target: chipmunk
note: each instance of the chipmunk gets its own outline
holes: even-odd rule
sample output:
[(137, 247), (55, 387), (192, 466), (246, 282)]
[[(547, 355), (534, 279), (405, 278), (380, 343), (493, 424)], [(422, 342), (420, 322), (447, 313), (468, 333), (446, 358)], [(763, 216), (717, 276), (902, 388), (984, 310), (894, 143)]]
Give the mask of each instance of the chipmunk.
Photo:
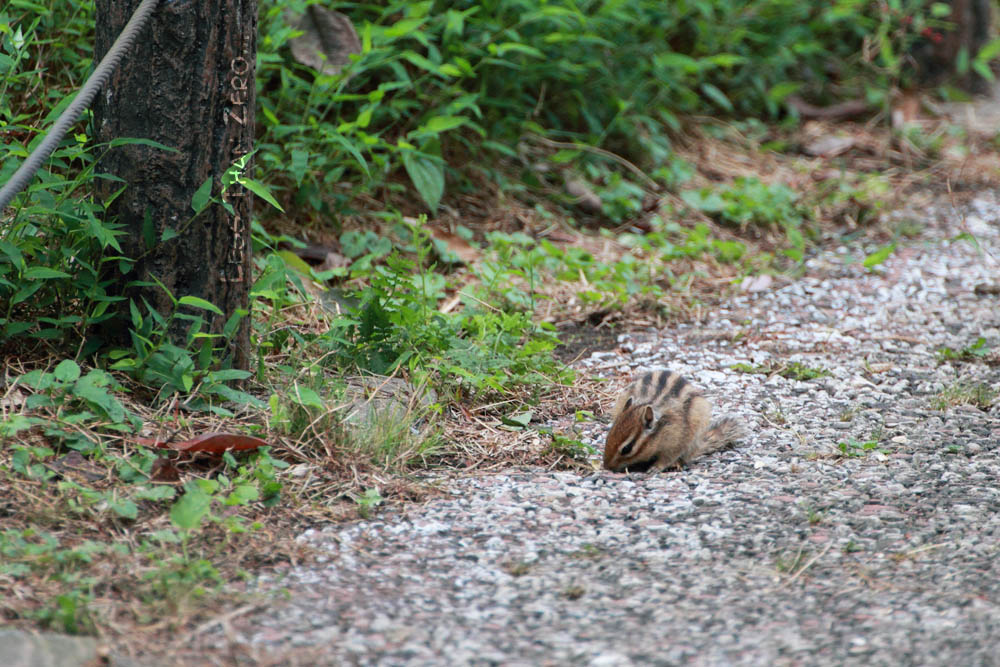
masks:
[(667, 369), (647, 373), (630, 384), (617, 399), (613, 414), (614, 421), (607, 437), (603, 461), (604, 468), (615, 471), (634, 470), (662, 471), (672, 466), (686, 463), (699, 455), (715, 451), (745, 436), (744, 428), (734, 416), (726, 416), (711, 422), (712, 406), (698, 389), (678, 374)]

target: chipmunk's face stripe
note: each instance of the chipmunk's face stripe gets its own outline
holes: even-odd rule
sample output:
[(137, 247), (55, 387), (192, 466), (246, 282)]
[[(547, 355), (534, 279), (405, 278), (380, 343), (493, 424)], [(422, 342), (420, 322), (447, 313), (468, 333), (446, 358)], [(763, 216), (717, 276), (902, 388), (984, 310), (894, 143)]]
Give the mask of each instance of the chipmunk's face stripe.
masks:
[(619, 456), (624, 457), (628, 456), (632, 451), (635, 445), (638, 438), (637, 436), (633, 436), (629, 441), (620, 448), (619, 452)]

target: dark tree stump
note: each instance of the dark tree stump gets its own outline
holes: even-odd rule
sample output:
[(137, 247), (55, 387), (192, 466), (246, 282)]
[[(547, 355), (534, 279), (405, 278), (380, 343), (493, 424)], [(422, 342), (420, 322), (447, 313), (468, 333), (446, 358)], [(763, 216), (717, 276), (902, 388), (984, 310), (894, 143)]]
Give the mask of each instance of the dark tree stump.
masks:
[[(210, 331), (218, 333), (232, 314), (248, 310), (251, 252), (250, 237), (251, 193), (236, 184), (223, 195), (233, 212), (218, 204), (211, 205), (193, 220), (192, 197), (207, 178), (213, 179), (212, 194), (218, 196), (222, 189), (221, 177), (236, 160), (250, 152), (253, 140), (255, 111), (254, 67), (256, 58), (257, 0), (187, 0), (160, 3), (159, 9), (94, 106), (96, 140), (104, 143), (116, 138), (148, 138), (178, 150), (173, 153), (137, 144), (112, 148), (99, 164), (96, 172), (118, 176), (127, 186), (109, 206), (109, 214), (125, 225), (127, 235), (120, 240), (125, 255), (137, 261), (128, 275), (114, 277), (118, 292), (133, 300), (143, 312), (141, 297), (163, 314), (172, 311), (172, 302), (159, 286), (148, 285), (154, 276), (177, 298), (192, 294), (216, 305), (226, 317), (214, 317), (206, 310), (187, 311), (211, 319)], [(103, 57), (141, 0), (96, 0), (96, 58)], [(233, 368), (249, 368), (249, 315), (234, 333), (229, 352)], [(97, 179), (97, 196), (107, 202), (123, 185), (112, 179)], [(187, 322), (179, 321), (171, 336), (182, 341)], [(179, 235), (162, 242), (165, 229)]]

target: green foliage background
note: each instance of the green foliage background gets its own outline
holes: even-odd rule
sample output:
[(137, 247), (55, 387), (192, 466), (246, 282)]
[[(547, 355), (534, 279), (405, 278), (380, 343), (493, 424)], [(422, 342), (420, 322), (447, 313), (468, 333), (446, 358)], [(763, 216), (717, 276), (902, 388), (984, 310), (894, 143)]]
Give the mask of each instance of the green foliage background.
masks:
[[(815, 103), (861, 95), (878, 104), (908, 75), (901, 55), (929, 30), (946, 28), (947, 6), (922, 0), (837, 0), (823, 4), (790, 0), (610, 0), (604, 1), (526, 0), (335, 3), (330, 5), (351, 18), (362, 40), (362, 52), (336, 77), (319, 74), (292, 59), (288, 42), (297, 35), (288, 20), (311, 4), (305, 0), (260, 0), (258, 151), (254, 179), (295, 210), (298, 223), (339, 230), (345, 215), (399, 216), (398, 202), (409, 201), (433, 215), (444, 200), (493, 181), (505, 194), (537, 202), (551, 196), (550, 184), (523, 157), (524, 142), (539, 139), (564, 147), (549, 158), (561, 168), (587, 173), (608, 184), (600, 194), (606, 217), (618, 223), (639, 211), (643, 190), (621, 166), (586, 148), (607, 150), (639, 166), (659, 188), (676, 188), (691, 171), (674, 155), (671, 136), (700, 115), (795, 120), (787, 98), (796, 93)], [(96, 352), (98, 343), (79, 345), (91, 326), (111, 316), (117, 296), (106, 293), (108, 268), (129, 268), (116, 240), (121, 231), (89, 193), (95, 159), (106, 147), (94, 145), (82, 124), (17, 202), (16, 216), (0, 230), (0, 340), (42, 341), (79, 346), (77, 354)], [(75, 0), (11, 0), (0, 12), (0, 182), (10, 176), (90, 72), (94, 15), (92, 3)], [(789, 234), (790, 256), (801, 257), (803, 240), (795, 194), (747, 180), (726, 191), (686, 194), (687, 204), (733, 223), (775, 224)], [(354, 294), (369, 310), (357, 313), (356, 323), (407, 310), (424, 312), (428, 296), (397, 289), (378, 293), (384, 258), (392, 244), (374, 238), (366, 242), (385, 251), (359, 253), (347, 276), (369, 280), (368, 291)], [(133, 303), (131, 326), (142, 334), (131, 359), (115, 358), (137, 372), (158, 354), (160, 322)], [(367, 340), (353, 359), (377, 359), (380, 371), (391, 366), (382, 353), (406, 341), (380, 330), (378, 344)], [(273, 281), (275, 266), (265, 256), (275, 240), (256, 227), (259, 269)], [(690, 238), (685, 243), (733, 261), (744, 251)], [(636, 293), (629, 267), (614, 267), (624, 294)], [(361, 201), (384, 201), (385, 211), (356, 210)], [(387, 326), (402, 335), (406, 317), (399, 315)], [(342, 329), (355, 335), (374, 328), (347, 323)], [(430, 270), (436, 256), (427, 254), (418, 271)], [(171, 380), (182, 389), (193, 385), (191, 376)], [(639, 244), (664, 245), (653, 236)], [(466, 328), (453, 323), (460, 340)]]

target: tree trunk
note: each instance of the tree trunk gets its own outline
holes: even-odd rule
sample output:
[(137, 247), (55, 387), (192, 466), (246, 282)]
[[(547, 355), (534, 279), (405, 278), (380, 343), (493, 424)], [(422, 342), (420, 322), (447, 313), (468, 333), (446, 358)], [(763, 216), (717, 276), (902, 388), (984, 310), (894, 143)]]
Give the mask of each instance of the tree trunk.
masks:
[[(150, 139), (178, 150), (174, 153), (138, 144), (111, 148), (99, 163), (96, 171), (122, 180), (97, 178), (97, 196), (110, 203), (108, 213), (124, 226), (125, 235), (120, 240), (125, 256), (137, 260), (128, 274), (113, 276), (118, 293), (126, 296), (124, 314), (130, 299), (144, 314), (143, 298), (163, 315), (173, 311), (173, 301), (152, 279), (160, 281), (177, 299), (190, 294), (215, 304), (226, 316), (216, 317), (206, 310), (181, 310), (210, 319), (210, 331), (218, 334), (234, 312), (247, 313), (251, 254), (250, 235), (251, 193), (235, 184), (221, 196), (232, 209), (213, 203), (195, 218), (191, 199), (206, 179), (212, 178), (212, 195), (219, 198), (222, 188), (221, 177), (232, 164), (251, 150), (254, 130), (257, 0), (191, 0), (184, 2), (161, 2), (151, 21), (94, 106), (96, 140), (104, 143), (120, 137)], [(105, 54), (141, 0), (96, 0), (96, 59)], [(249, 366), (249, 318), (247, 314), (231, 337), (228, 353), (231, 367), (245, 369)], [(170, 338), (183, 345), (187, 321), (177, 319)]]
[(959, 74), (956, 69), (960, 53), (964, 52), (968, 60), (973, 59), (979, 51), (992, 38), (992, 0), (950, 0), (951, 14), (945, 19), (954, 26), (949, 30), (935, 30), (916, 45), (912, 52), (915, 61), (919, 83), (923, 86), (932, 86), (950, 83), (970, 91), (981, 93), (989, 90), (989, 82), (971, 70)]

